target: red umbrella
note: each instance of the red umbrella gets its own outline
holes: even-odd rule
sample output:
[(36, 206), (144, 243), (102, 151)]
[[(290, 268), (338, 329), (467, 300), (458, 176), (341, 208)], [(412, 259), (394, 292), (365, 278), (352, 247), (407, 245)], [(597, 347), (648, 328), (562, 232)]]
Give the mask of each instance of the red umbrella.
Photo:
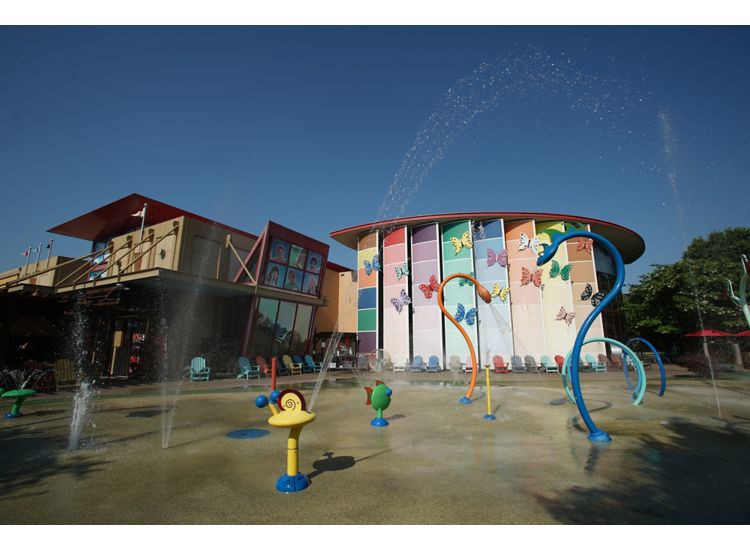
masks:
[(742, 331), (736, 334), (734, 334), (734, 336), (741, 337), (750, 337), (750, 330), (744, 330), (746, 331)]
[(684, 335), (684, 336), (689, 337), (731, 337), (736, 335), (726, 332), (713, 329), (706, 329), (694, 332)]

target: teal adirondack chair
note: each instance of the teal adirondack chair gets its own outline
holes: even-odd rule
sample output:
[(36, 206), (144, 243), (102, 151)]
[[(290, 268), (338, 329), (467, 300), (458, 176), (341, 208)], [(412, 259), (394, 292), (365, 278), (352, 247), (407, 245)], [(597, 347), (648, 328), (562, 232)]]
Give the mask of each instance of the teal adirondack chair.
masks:
[(594, 372), (607, 372), (605, 363), (601, 362), (597, 360), (590, 354), (586, 354), (585, 358), (586, 362), (590, 364)]
[(247, 379), (252, 378), (260, 378), (260, 367), (256, 365), (252, 365), (247, 357), (241, 356), (238, 359), (240, 372), (237, 376), (237, 379), (244, 377)]
[(204, 357), (197, 356), (192, 359), (189, 369), (190, 377), (190, 381), (197, 380), (202, 380), (209, 381), (210, 373), (210, 369), (206, 365), (206, 361)]
[(545, 373), (560, 373), (557, 364), (547, 355), (542, 355), (541, 360), (542, 366), (544, 367)]

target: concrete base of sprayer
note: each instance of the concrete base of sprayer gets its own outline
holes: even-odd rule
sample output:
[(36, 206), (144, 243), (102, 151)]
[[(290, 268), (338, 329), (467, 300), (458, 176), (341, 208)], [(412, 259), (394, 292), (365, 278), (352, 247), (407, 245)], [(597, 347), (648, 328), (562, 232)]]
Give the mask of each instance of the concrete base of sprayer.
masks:
[(595, 442), (611, 442), (612, 440), (611, 436), (607, 433), (603, 431), (593, 432), (588, 435), (588, 440)]
[(487, 414), (483, 416), (484, 420), (492, 421), (496, 420), (496, 416), (493, 414)]
[(376, 417), (371, 420), (370, 425), (376, 427), (386, 427), (390, 424), (389, 423), (385, 418), (378, 418)]
[(472, 403), (471, 399), (470, 399), (465, 396), (459, 399), (459, 403), (464, 404), (470, 404)]
[(289, 493), (302, 491), (310, 486), (310, 482), (308, 477), (300, 472), (298, 472), (294, 477), (287, 474), (282, 475), (276, 482), (276, 489), (280, 492)]

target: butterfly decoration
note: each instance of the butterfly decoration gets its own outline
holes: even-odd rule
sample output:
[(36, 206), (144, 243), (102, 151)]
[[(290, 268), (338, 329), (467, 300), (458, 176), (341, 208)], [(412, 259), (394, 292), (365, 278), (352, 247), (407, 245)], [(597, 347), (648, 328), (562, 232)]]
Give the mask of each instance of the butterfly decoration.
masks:
[[(467, 285), (470, 286), (474, 286), (474, 284), (471, 280), (463, 278), (462, 277), (459, 281), (459, 286), (463, 286)], [(470, 272), (469, 276), (470, 275), (475, 278), (475, 274), (474, 272)]]
[(554, 278), (560, 275), (561, 279), (565, 281), (569, 280), (570, 276), (570, 272), (573, 264), (569, 264), (561, 268), (559, 263), (555, 260), (552, 260), (549, 274), (550, 278)]
[(570, 326), (575, 316), (575, 312), (567, 312), (564, 307), (561, 307), (555, 319), (565, 321), (568, 326)]
[(592, 296), (590, 301), (591, 303), (594, 307), (598, 306), (606, 295), (606, 293), (602, 291), (599, 291)]
[(465, 312), (465, 308), (463, 304), (459, 303), (457, 306), (457, 310), (454, 316), (455, 320), (460, 323), (463, 319), (469, 326), (473, 325), (476, 320), (477, 312), (477, 308), (472, 308)]
[(403, 306), (408, 305), (412, 302), (410, 297), (407, 293), (405, 289), (401, 289), (400, 298), (392, 298), (390, 301), (394, 306), (398, 313), (400, 314), (403, 308)]
[(397, 280), (400, 280), (402, 276), (407, 275), (409, 275), (409, 272), (408, 263), (403, 263), (402, 266), (396, 266), (395, 268), (395, 272), (397, 276)]
[(374, 271), (372, 270), (381, 271), (381, 267), (379, 259), (379, 255), (375, 254), (372, 259), (372, 264), (367, 260), (363, 260), (363, 265), (368, 276)]
[(534, 286), (540, 287), (542, 283), (541, 282), (542, 269), (537, 270), (532, 274), (527, 268), (523, 267), (522, 268), (521, 285), (526, 285), (533, 281)]
[(588, 238), (578, 240), (576, 250), (578, 251), (585, 250), (592, 254), (593, 240), (594, 239)]
[(590, 299), (593, 293), (593, 288), (591, 284), (587, 283), (584, 289), (581, 293), (580, 297), (582, 301), (585, 301)]
[(464, 247), (469, 249), (473, 247), (473, 244), (470, 232), (466, 230), (463, 234), (460, 240), (455, 237), (451, 237), (450, 240), (456, 254), (458, 254)]
[(490, 267), (496, 264), (500, 267), (507, 267), (508, 263), (508, 253), (506, 249), (496, 252), (489, 248), (487, 250), (487, 266)]
[(494, 283), (492, 289), (490, 293), (492, 298), (499, 297), (502, 302), (505, 302), (510, 292), (510, 288), (506, 287), (501, 287), (499, 283)]
[(540, 244), (538, 236), (536, 236), (530, 239), (524, 232), (520, 234), (518, 249), (521, 251), (527, 249), (531, 250), (535, 255), (538, 255), (538, 248)]
[(423, 293), (426, 299), (431, 299), (433, 293), (439, 290), (440, 285), (435, 276), (431, 274), (428, 284), (418, 284), (419, 288)]
[(473, 240), (481, 240), (485, 238), (485, 229), (482, 222), (477, 222), (473, 224)]

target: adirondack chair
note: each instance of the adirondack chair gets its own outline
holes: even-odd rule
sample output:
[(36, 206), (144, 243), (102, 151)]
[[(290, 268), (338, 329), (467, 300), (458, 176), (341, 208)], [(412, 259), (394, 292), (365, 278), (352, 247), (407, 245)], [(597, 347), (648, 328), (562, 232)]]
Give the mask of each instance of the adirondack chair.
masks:
[(310, 355), (305, 355), (304, 360), (303, 373), (307, 368), (307, 372), (317, 373), (321, 371), (322, 367), (322, 363), (316, 363)]
[(546, 374), (547, 373), (559, 373), (558, 367), (556, 363), (550, 359), (548, 355), (543, 355), (541, 358), (541, 362)]
[(511, 371), (514, 373), (522, 373), (526, 372), (526, 368), (520, 356), (516, 355), (511, 355)]
[(459, 357), (454, 355), (453, 355), (449, 357), (448, 362), (448, 366), (451, 371), (453, 371), (462, 370), (464, 365), (462, 363)]
[[(277, 371), (277, 375), (282, 376), (290, 374), (290, 371), (283, 361), (283, 357), (277, 356), (276, 359)], [(272, 359), (273, 361), (273, 356)]]
[(295, 363), (290, 356), (285, 354), (282, 358), (283, 362), (285, 366), (292, 375), (296, 374), (301, 375), (302, 373), (302, 363)]
[(435, 355), (431, 355), (428, 360), (427, 369), (426, 367), (427, 372), (440, 372), (440, 363), (439, 358)]
[(71, 387), (75, 386), (76, 380), (74, 367), (72, 363), (69, 359), (62, 358), (55, 361), (53, 365), (55, 382), (55, 390), (67, 387)]
[(295, 364), (297, 364), (301, 365), (302, 373), (310, 373), (314, 372), (314, 371), (310, 369), (301, 356), (297, 354), (293, 355), (292, 354), (292, 359)]
[(356, 356), (356, 371), (363, 371), (367, 372), (371, 370), (369, 360), (368, 354), (361, 353)]
[(422, 357), (418, 355), (414, 357), (409, 369), (410, 372), (421, 372), (426, 369), (426, 365)]
[(594, 358), (592, 354), (586, 354), (585, 358), (586, 362), (590, 364), (594, 372), (607, 372), (606, 364), (598, 361)]
[(272, 373), (272, 369), (270, 364), (266, 360), (263, 356), (257, 355), (255, 360), (259, 367), (260, 371), (265, 377), (269, 377)]
[(240, 371), (236, 378), (238, 379), (244, 377), (247, 379), (252, 378), (260, 379), (260, 367), (256, 365), (252, 365), (247, 357), (240, 356), (238, 360), (239, 367)]
[(197, 356), (192, 359), (189, 368), (189, 377), (190, 381), (198, 380), (202, 380), (209, 381), (210, 375), (210, 368), (207, 367), (205, 357)]
[(402, 356), (397, 359), (397, 360), (393, 365), (393, 372), (405, 372), (408, 366), (408, 357)]
[(495, 355), (492, 359), (495, 373), (509, 373), (510, 370), (507, 364), (505, 364), (503, 357), (499, 355)]
[(562, 369), (564, 364), (564, 357), (561, 355), (554, 355), (554, 360), (558, 368), (558, 372), (561, 372)]
[(526, 368), (527, 372), (533, 372), (539, 370), (541, 366), (537, 363), (534, 357), (530, 355), (526, 355), (524, 358), (524, 364)]

